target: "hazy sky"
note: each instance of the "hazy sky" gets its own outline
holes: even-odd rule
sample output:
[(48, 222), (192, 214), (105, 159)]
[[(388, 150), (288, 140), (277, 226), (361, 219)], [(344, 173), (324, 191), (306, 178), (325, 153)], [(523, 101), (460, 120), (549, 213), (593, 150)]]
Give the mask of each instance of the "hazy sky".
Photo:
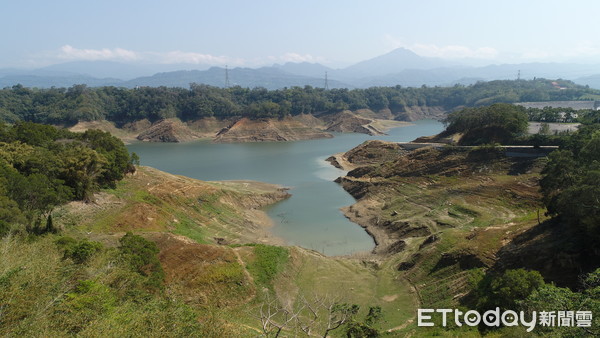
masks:
[(0, 0), (0, 67), (33, 67), (78, 60), (106, 60), (142, 63), (192, 63), (202, 65), (254, 66), (294, 61), (318, 62), (335, 67), (344, 66), (380, 55), (399, 47), (405, 47), (421, 55), (454, 58), (467, 57), (485, 59), (489, 63), (543, 61), (600, 62), (600, 0), (506, 0), (496, 1), (474, 0), (357, 1), (351, 0), (296, 0), (292, 1), (230, 0), (170, 0), (166, 1), (150, 0), (34, 0), (24, 1)]

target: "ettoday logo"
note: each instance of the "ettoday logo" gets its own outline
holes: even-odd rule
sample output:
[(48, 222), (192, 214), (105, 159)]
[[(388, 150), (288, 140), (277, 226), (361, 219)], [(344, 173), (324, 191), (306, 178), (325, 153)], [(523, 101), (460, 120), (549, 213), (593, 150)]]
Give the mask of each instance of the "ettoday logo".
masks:
[(497, 306), (495, 309), (486, 311), (482, 314), (475, 310), (471, 310), (464, 312), (457, 309), (418, 309), (417, 325), (421, 327), (431, 327), (436, 325), (431, 321), (436, 313), (440, 314), (442, 321), (442, 326), (446, 327), (449, 321), (452, 319), (457, 326), (477, 326), (481, 323), (489, 327), (512, 326), (525, 326), (527, 332), (533, 331), (537, 325), (546, 326), (566, 326), (591, 327), (592, 321), (592, 311), (533, 311), (529, 316), (522, 311), (518, 312), (510, 310), (501, 311)]

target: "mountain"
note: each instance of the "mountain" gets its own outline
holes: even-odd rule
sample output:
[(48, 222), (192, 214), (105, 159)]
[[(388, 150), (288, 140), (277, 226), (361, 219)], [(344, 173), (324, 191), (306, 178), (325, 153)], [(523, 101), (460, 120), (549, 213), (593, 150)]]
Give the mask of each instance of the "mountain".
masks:
[(337, 75), (341, 74), (343, 78), (353, 77), (354, 78), (360, 78), (368, 76), (378, 76), (388, 74), (399, 73), (408, 69), (431, 69), (452, 66), (452, 63), (438, 58), (423, 57), (405, 48), (398, 48), (388, 53), (359, 63), (348, 67), (335, 74)]
[[(480, 81), (503, 79), (563, 78), (596, 88), (600, 88), (600, 71), (600, 64), (539, 63), (499, 64), (475, 67), (462, 65), (439, 58), (422, 57), (407, 49), (399, 48), (388, 53), (342, 69), (333, 69), (317, 63), (288, 63), (259, 68), (234, 68), (228, 70), (229, 86), (238, 85), (244, 87), (263, 87), (269, 89), (308, 85), (321, 88), (325, 87), (325, 73), (328, 79), (327, 84), (328, 88), (365, 88), (373, 86), (394, 86), (398, 85), (414, 87), (426, 86), (447, 86), (459, 83), (467, 85)], [(221, 87), (225, 86), (225, 69), (218, 67), (206, 69), (197, 69), (199, 65), (183, 64), (157, 65), (135, 65), (127, 63), (100, 61), (82, 61), (65, 63), (32, 70), (0, 69), (0, 88), (20, 84), (30, 87), (69, 87), (75, 84), (86, 84), (90, 86), (105, 86), (112, 85), (132, 88), (138, 86), (164, 86), (188, 88), (190, 83), (206, 84)]]
[(600, 89), (600, 74), (596, 74), (594, 75), (588, 76), (575, 79), (574, 82), (581, 85), (587, 85), (592, 88), (599, 89)]
[[(431, 69), (407, 69), (399, 72), (375, 76), (364, 77), (350, 82), (361, 88), (376, 86), (393, 86), (398, 85), (416, 87), (423, 85), (434, 86), (450, 86), (458, 83), (466, 85), (481, 81), (512, 79), (523, 78), (521, 79), (546, 78), (555, 79), (559, 78), (572, 80), (580, 78), (584, 74), (595, 74), (600, 72), (600, 65), (545, 63), (524, 63), (522, 64), (512, 64), (490, 65), (483, 67), (454, 66)], [(578, 83), (587, 85), (584, 81)], [(593, 78), (587, 80), (593, 82)]]
[[(284, 71), (276, 67), (265, 67), (257, 69), (245, 68), (236, 68), (228, 70), (229, 85), (234, 86), (238, 85), (244, 87), (263, 87), (269, 89), (276, 89), (286, 87), (309, 85), (315, 87), (324, 87), (325, 83), (324, 78), (296, 75)], [(221, 87), (225, 86), (226, 69), (218, 67), (213, 67), (205, 71), (180, 71), (160, 73), (151, 76), (138, 78), (122, 83), (122, 85), (127, 87), (146, 86), (162, 86), (181, 87), (188, 88), (190, 83), (198, 83)], [(352, 88), (352, 85), (333, 80), (329, 80), (328, 83), (329, 88)]]
[(315, 77), (324, 79), (325, 73), (330, 73), (334, 72), (334, 69), (328, 67), (317, 63), (310, 63), (306, 62), (296, 63), (289, 62), (282, 65), (275, 64), (273, 67), (281, 70), (288, 73), (296, 75)]
[(105, 86), (120, 86), (123, 80), (112, 78), (105, 78), (101, 79), (85, 75), (77, 74), (67, 74), (61, 73), (61, 75), (35, 75), (35, 73), (28, 73), (26, 74), (18, 74), (6, 75), (0, 78), (0, 88), (9, 87), (20, 84), (26, 87), (48, 88), (53, 87), (70, 87), (76, 84), (85, 84), (92, 87)]
[(114, 78), (122, 80), (126, 80), (155, 73), (151, 66), (145, 65), (137, 65), (133, 64), (108, 61), (75, 61), (47, 66), (37, 70), (40, 71), (47, 71), (75, 73), (97, 78)]

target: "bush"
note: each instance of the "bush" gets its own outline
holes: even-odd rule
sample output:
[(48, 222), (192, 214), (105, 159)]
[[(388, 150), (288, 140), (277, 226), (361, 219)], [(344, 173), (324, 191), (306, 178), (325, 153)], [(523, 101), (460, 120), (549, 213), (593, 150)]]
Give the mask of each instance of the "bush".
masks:
[(71, 259), (78, 264), (82, 264), (88, 261), (96, 252), (101, 251), (103, 247), (101, 243), (97, 242), (89, 241), (85, 239), (79, 241), (67, 236), (63, 236), (54, 242), (64, 251), (63, 259)]
[(480, 281), (476, 290), (478, 295), (477, 308), (482, 311), (499, 307), (505, 310), (516, 310), (519, 302), (525, 299), (536, 290), (545, 284), (543, 279), (538, 271), (530, 271), (523, 269), (516, 269), (514, 270), (506, 270), (503, 274), (498, 276), (488, 275)]
[(129, 266), (132, 270), (147, 278), (145, 284), (151, 289), (163, 289), (164, 273), (158, 257), (159, 250), (156, 244), (130, 232), (120, 239), (120, 245), (119, 249), (121, 258), (125, 264)]

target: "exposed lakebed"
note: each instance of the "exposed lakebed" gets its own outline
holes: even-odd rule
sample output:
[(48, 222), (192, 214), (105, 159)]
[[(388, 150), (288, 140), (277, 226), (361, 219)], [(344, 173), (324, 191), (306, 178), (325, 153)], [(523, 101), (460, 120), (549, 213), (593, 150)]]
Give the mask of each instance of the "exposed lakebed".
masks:
[(374, 246), (373, 240), (361, 227), (345, 218), (339, 208), (353, 204), (355, 200), (337, 184), (332, 181), (345, 173), (324, 160), (331, 155), (346, 151), (367, 140), (374, 139), (402, 142), (410, 141), (420, 136), (436, 134), (443, 130), (442, 123), (432, 120), (420, 120), (409, 126), (391, 129), (386, 136), (370, 136), (362, 134), (336, 134), (335, 138), (290, 142), (275, 142), (228, 144), (215, 144), (208, 141), (199, 141), (187, 143), (149, 143), (141, 142), (128, 145), (129, 150), (135, 152), (140, 156), (142, 165), (147, 165), (173, 174), (182, 175), (206, 181), (225, 180), (255, 180), (278, 184), (291, 188), (292, 197), (268, 208), (267, 212), (274, 222), (273, 233), (287, 241), (291, 245), (297, 245), (316, 250), (328, 255), (341, 255), (372, 250)]

